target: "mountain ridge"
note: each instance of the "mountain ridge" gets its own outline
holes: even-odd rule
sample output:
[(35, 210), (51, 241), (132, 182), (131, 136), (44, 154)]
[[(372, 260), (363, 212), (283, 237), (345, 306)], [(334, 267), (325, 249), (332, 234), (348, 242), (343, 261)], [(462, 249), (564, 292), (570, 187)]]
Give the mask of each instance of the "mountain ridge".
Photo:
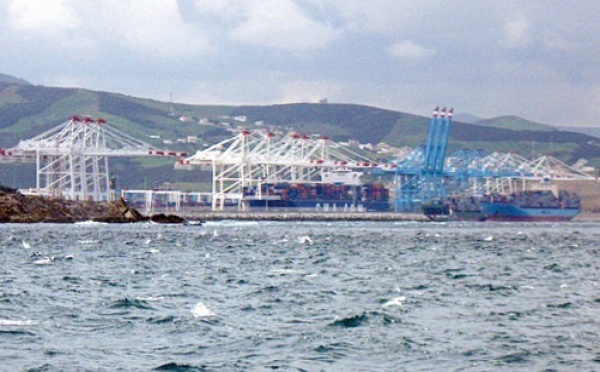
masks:
[[(90, 115), (95, 118), (103, 117), (112, 126), (159, 148), (169, 147), (178, 150), (192, 152), (231, 136), (228, 128), (238, 126), (249, 129), (269, 128), (283, 131), (295, 130), (301, 133), (325, 135), (337, 141), (358, 140), (364, 144), (384, 142), (397, 147), (417, 147), (425, 141), (430, 118), (423, 116), (358, 104), (326, 103), (301, 103), (241, 106), (180, 104), (140, 98), (117, 93), (100, 92), (79, 88), (59, 88), (0, 81), (0, 148), (13, 147), (20, 140), (33, 137), (67, 120), (74, 115)], [(591, 166), (600, 166), (600, 149), (597, 138), (585, 134), (567, 131), (513, 116), (482, 120), (472, 124), (455, 121), (450, 134), (449, 153), (465, 147), (495, 151), (513, 151), (529, 157), (535, 152), (541, 154), (550, 153), (570, 164), (581, 158), (587, 158)], [(192, 179), (188, 175), (165, 173), (171, 164), (135, 159), (122, 159), (114, 167), (128, 183), (135, 179), (138, 187), (146, 181), (155, 184), (168, 178), (179, 181)], [(189, 137), (198, 138), (198, 143), (178, 143), (178, 139), (184, 139)], [(168, 145), (162, 142), (167, 140), (173, 143)], [(142, 169), (137, 169), (135, 165), (142, 165)]]

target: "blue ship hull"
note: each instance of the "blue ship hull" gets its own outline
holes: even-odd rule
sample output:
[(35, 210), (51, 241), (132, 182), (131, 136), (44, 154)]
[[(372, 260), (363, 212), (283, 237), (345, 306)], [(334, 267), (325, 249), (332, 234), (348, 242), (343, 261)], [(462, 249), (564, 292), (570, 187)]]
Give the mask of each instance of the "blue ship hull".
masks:
[(482, 202), (481, 206), (487, 220), (494, 221), (547, 221), (551, 222), (562, 221), (568, 221), (574, 218), (581, 212), (580, 208), (576, 208), (530, 207), (520, 207), (515, 205), (504, 203), (488, 203)]
[(265, 200), (249, 200), (249, 207), (262, 208), (268, 207), (275, 208), (292, 208), (315, 209), (318, 207), (322, 209), (326, 207), (330, 209), (334, 207), (339, 211), (349, 210), (354, 206), (355, 210), (360, 205), (364, 210), (369, 211), (384, 212), (390, 210), (390, 204), (386, 201), (373, 201), (359, 202), (354, 205), (352, 201), (344, 200), (269, 200), (268, 202)]

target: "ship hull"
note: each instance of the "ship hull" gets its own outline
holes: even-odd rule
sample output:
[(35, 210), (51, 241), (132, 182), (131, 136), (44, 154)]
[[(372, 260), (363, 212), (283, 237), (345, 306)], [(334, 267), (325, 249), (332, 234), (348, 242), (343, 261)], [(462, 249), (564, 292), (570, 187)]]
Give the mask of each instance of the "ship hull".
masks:
[(390, 203), (383, 201), (379, 202), (373, 201), (361, 203), (353, 204), (352, 201), (344, 200), (268, 200), (251, 200), (248, 205), (252, 208), (284, 208), (307, 209), (315, 210), (316, 209), (326, 209), (331, 210), (335, 207), (337, 211), (344, 211), (357, 210), (361, 208), (366, 211), (383, 212), (389, 211), (390, 207)]
[(244, 201), (250, 208), (260, 208), (305, 209), (327, 211), (367, 211), (382, 212), (390, 210), (389, 195), (389, 190), (381, 185), (375, 184), (350, 185), (346, 184), (311, 183), (278, 183), (274, 184), (263, 184), (253, 187), (244, 188)]
[(553, 222), (570, 221), (580, 213), (580, 209), (574, 208), (532, 208), (534, 207), (524, 208), (514, 205), (499, 203), (482, 203), (482, 208), (485, 212), (487, 220), (491, 221), (520, 222), (533, 222), (537, 221), (542, 222)]

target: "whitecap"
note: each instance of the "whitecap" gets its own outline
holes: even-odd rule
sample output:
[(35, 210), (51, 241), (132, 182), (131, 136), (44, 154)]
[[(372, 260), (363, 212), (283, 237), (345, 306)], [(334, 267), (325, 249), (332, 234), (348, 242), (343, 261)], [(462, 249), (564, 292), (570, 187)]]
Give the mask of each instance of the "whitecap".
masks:
[(98, 240), (78, 240), (79, 245), (80, 244), (87, 245), (91, 244), (95, 244), (99, 242)]
[(300, 274), (302, 273), (297, 270), (291, 269), (275, 269), (271, 271), (275, 274), (283, 275), (296, 274)]
[(18, 320), (0, 319), (0, 326), (29, 326), (36, 325), (38, 321), (32, 320)]
[(155, 302), (160, 301), (164, 299), (165, 298), (161, 296), (159, 297), (141, 297), (135, 298), (138, 300), (148, 302)]
[(85, 225), (83, 226), (90, 225), (103, 225), (108, 224), (104, 222), (100, 222), (89, 220), (87, 221), (85, 221), (75, 222), (75, 225)]
[(490, 235), (490, 236), (485, 237), (483, 240), (487, 242), (492, 242), (494, 240), (493, 236)]
[(311, 245), (313, 244), (313, 240), (307, 235), (305, 235), (300, 237), (299, 236), (298, 240), (300, 244), (307, 244)]
[(23, 239), (22, 244), (25, 249), (30, 249), (31, 247), (31, 245), (27, 242), (24, 240)]
[(191, 312), (192, 314), (195, 318), (199, 318), (215, 316), (216, 314), (209, 309), (206, 305), (201, 302), (200, 302), (195, 305)]
[(41, 259), (34, 261), (33, 260), (33, 264), (38, 265), (49, 265), (54, 261), (54, 257), (47, 257), (47, 256), (42, 259)]
[(403, 302), (406, 301), (406, 297), (402, 296), (391, 299), (384, 304), (383, 303), (382, 307), (396, 306), (401, 307), (403, 306)]
[(227, 227), (225, 228), (232, 227), (258, 226), (259, 222), (255, 221), (233, 220), (223, 220), (221, 221), (208, 221), (204, 224), (208, 227)]

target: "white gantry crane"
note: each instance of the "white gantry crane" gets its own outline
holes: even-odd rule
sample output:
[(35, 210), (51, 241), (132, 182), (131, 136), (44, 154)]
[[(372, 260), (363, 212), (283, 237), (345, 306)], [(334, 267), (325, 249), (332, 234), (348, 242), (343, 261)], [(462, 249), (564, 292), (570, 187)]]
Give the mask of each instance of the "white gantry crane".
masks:
[(153, 146), (130, 136), (111, 127), (102, 119), (95, 120), (87, 116), (82, 118), (75, 116), (69, 120), (33, 138), (20, 141), (18, 145), (9, 149), (0, 149), (0, 162), (36, 162), (36, 188), (28, 192), (32, 193), (53, 196), (73, 200), (82, 200), (105, 201), (110, 200), (110, 177), (108, 161), (110, 157), (165, 156), (186, 156), (186, 154), (160, 150), (156, 150)]
[[(380, 166), (375, 162), (353, 151), (348, 147), (335, 142), (326, 137), (305, 136), (294, 133), (281, 136), (271, 132), (257, 131), (252, 132), (245, 130), (233, 137), (223, 141), (180, 161), (176, 165), (176, 169), (191, 169), (195, 166), (210, 167), (213, 173), (212, 198), (212, 210), (223, 210), (226, 200), (235, 200), (239, 208), (243, 209), (244, 188), (281, 182), (300, 183), (316, 182), (329, 183), (341, 182), (347, 184), (360, 184), (361, 170)], [(255, 198), (268, 198), (268, 195), (260, 195), (261, 187), (257, 187)]]

